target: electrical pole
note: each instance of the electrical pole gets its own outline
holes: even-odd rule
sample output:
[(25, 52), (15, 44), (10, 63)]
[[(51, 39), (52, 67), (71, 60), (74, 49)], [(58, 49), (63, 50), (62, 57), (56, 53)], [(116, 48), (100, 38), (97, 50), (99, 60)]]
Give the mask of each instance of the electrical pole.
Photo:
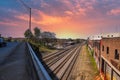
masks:
[(31, 31), (31, 7), (30, 7), (21, 0), (19, 0), (23, 5), (29, 12), (29, 24), (28, 22), (29, 26), (29, 30)]
[(30, 7), (30, 11), (29, 20), (29, 29), (31, 32), (31, 9)]

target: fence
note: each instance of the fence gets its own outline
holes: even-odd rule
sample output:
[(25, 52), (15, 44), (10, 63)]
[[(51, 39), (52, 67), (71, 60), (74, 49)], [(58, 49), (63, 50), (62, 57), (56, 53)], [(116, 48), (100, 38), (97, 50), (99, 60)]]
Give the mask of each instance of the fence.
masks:
[(45, 69), (40, 61), (31, 47), (29, 43), (27, 43), (28, 48), (30, 53), (35, 66), (39, 79), (40, 80), (52, 80), (48, 73), (47, 73), (46, 69)]

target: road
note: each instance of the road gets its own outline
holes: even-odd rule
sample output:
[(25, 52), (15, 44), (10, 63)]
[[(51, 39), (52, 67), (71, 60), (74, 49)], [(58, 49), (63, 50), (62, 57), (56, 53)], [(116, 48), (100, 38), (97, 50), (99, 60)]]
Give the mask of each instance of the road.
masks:
[(36, 74), (35, 67), (34, 69), (33, 63), (29, 54), (28, 53), (28, 49), (25, 48), (27, 48), (24, 42), (19, 43), (15, 42), (11, 42), (13, 43), (9, 43), (8, 42), (7, 47), (0, 48), (0, 80), (38, 80), (38, 78)]
[(4, 58), (8, 56), (10, 53), (11, 51), (12, 53), (12, 50), (20, 43), (16, 42), (8, 42), (6, 47), (0, 47), (0, 64), (4, 59)]

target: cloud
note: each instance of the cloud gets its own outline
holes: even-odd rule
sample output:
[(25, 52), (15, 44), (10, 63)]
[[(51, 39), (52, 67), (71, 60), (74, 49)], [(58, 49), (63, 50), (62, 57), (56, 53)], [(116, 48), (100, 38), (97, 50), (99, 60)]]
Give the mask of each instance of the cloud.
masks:
[(109, 15), (116, 15), (114, 16), (120, 15), (120, 8), (115, 8), (117, 9), (113, 9), (106, 13)]
[[(67, 33), (71, 35), (73, 34), (74, 36), (77, 35), (84, 33), (89, 34), (89, 33), (100, 32), (99, 30), (102, 28), (106, 27), (106, 31), (108, 28), (112, 30), (109, 26), (114, 26), (114, 24), (119, 24), (120, 17), (118, 16), (117, 17), (113, 15), (118, 15), (120, 14), (120, 0), (114, 1), (116, 0), (35, 0), (24, 0), (24, 2), (32, 8), (32, 28), (36, 27), (34, 26), (39, 26), (44, 30), (51, 31), (57, 33), (58, 36)], [(28, 28), (29, 13), (22, 4), (21, 5), (18, 1), (10, 0), (8, 3), (6, 0), (2, 0), (1, 2), (0, 0), (0, 32), (3, 28), (4, 26), (9, 29), (11, 30), (12, 26), (15, 28), (21, 26), (23, 29), (24, 31), (27, 27)], [(67, 35), (68, 34), (64, 35), (67, 36)], [(17, 32), (17, 28), (16, 29)], [(1, 27), (2, 25), (2, 28)], [(23, 34), (23, 31), (22, 32)]]
[(17, 26), (18, 24), (10, 22), (5, 22), (1, 21), (0, 24), (1, 25), (12, 26)]
[[(70, 20), (70, 17), (68, 16), (64, 17), (58, 16), (52, 16), (48, 15), (41, 11), (37, 10), (34, 10), (37, 12), (37, 16), (35, 15), (32, 16), (32, 19), (31, 19), (34, 24), (43, 25), (54, 25), (52, 24), (56, 25), (54, 24), (60, 24), (69, 20)], [(28, 21), (29, 18), (27, 14), (22, 14), (20, 15), (16, 15), (16, 18), (26, 21)]]
[(69, 11), (65, 11), (65, 14), (70, 15), (74, 15), (73, 12)]
[(66, 17), (56, 16), (51, 16), (46, 14), (42, 12), (40, 12), (40, 14), (42, 18), (40, 22), (38, 23), (45, 25), (50, 25), (55, 24), (53, 25), (58, 24), (60, 24), (69, 20), (71, 18), (67, 16)]
[(78, 12), (79, 11), (78, 13), (77, 11), (77, 15), (81, 15), (85, 16), (86, 14), (86, 9), (84, 8), (79, 8)]

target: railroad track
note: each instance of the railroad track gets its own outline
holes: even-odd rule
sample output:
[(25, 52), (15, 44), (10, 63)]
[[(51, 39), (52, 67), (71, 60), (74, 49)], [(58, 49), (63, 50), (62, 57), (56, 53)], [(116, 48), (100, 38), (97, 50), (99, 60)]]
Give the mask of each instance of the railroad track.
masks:
[(70, 75), (76, 61), (81, 49), (81, 45), (76, 52), (73, 58), (72, 57), (72, 61), (70, 62), (69, 66), (66, 70), (62, 77), (61, 76), (61, 80), (69, 80)]
[(48, 62), (50, 58), (51, 59), (61, 54), (62, 53), (63, 53), (75, 47), (76, 45), (73, 46), (69, 48), (64, 49), (66, 50), (61, 50), (57, 52), (49, 54), (43, 57), (43, 60), (47, 62), (47, 60)]
[[(70, 48), (66, 50), (61, 51), (53, 54), (51, 54), (43, 58), (43, 61), (46, 63), (47, 67), (47, 68), (46, 68), (49, 74), (51, 75), (51, 73), (49, 70), (53, 71), (52, 72), (52, 74), (56, 76), (57, 77), (52, 76), (52, 79), (55, 80), (67, 80), (73, 67), (75, 63), (79, 53), (80, 53), (81, 45), (80, 43), (79, 45), (75, 45), (75, 46)], [(48, 70), (48, 67), (50, 69)]]
[(51, 57), (46, 59), (47, 60), (44, 60), (47, 65), (47, 66), (52, 67), (50, 66), (54, 65), (54, 63), (58, 62), (58, 61), (62, 59), (60, 58), (66, 57), (64, 56), (68, 55), (68, 53), (74, 48), (70, 48), (72, 49), (69, 49), (65, 51), (63, 51), (59, 53), (57, 53)]

